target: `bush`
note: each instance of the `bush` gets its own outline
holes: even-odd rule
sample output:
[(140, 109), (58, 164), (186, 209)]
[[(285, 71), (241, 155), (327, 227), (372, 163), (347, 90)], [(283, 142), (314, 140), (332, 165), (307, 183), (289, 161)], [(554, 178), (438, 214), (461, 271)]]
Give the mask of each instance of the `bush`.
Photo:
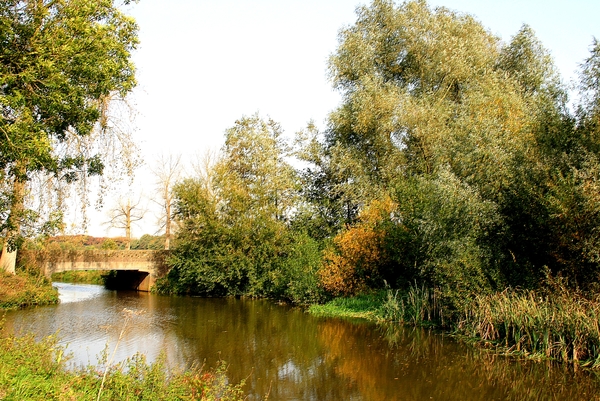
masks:
[(52, 285), (50, 281), (41, 275), (27, 272), (20, 268), (15, 275), (8, 274), (2, 271), (0, 273), (0, 309), (15, 309), (29, 306), (55, 304), (59, 302), (58, 291)]
[(443, 170), (436, 175), (406, 180), (397, 184), (396, 202), (399, 206), (389, 224), (386, 239), (386, 246), (397, 270), (395, 276), (390, 276), (391, 284), (406, 288), (413, 282), (423, 283), (425, 287), (435, 289), (439, 295), (439, 302), (445, 304), (448, 310), (462, 311), (466, 302), (477, 294), (486, 293), (503, 284), (497, 266), (490, 235), (500, 228), (500, 219), (495, 204), (482, 199), (476, 190), (461, 182), (450, 172)]
[(280, 282), (283, 289), (283, 296), (295, 304), (306, 305), (320, 302), (324, 299), (324, 295), (318, 275), (318, 272), (321, 265), (321, 247), (318, 241), (303, 233), (300, 233), (293, 236), (288, 255), (282, 264), (282, 269)]
[(384, 278), (381, 273), (389, 258), (384, 245), (386, 232), (380, 228), (382, 222), (389, 219), (391, 211), (395, 208), (395, 204), (389, 198), (382, 201), (375, 200), (360, 214), (358, 223), (344, 230), (333, 239), (333, 246), (328, 247), (324, 253), (322, 268), (319, 272), (319, 277), (324, 288), (333, 295), (355, 295), (371, 287), (382, 286)]

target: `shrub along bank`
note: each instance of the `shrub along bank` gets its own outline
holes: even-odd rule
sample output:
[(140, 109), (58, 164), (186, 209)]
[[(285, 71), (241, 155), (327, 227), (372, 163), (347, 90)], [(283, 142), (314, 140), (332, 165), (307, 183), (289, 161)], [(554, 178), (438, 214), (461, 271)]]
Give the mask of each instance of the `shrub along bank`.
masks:
[(57, 290), (52, 285), (50, 281), (41, 275), (18, 269), (16, 276), (4, 272), (0, 272), (0, 309), (15, 309), (29, 306), (55, 304), (59, 301)]

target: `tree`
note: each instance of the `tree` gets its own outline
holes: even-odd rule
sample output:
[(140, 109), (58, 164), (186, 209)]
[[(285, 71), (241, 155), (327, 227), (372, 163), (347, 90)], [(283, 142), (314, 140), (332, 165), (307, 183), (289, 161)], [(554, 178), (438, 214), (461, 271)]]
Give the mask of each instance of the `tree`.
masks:
[[(585, 210), (596, 216), (592, 203), (582, 208), (583, 189), (580, 166), (589, 155), (575, 163), (582, 143), (576, 137), (566, 104), (567, 96), (548, 54), (527, 25), (505, 44), (471, 16), (442, 8), (431, 8), (424, 0), (408, 1), (398, 4), (388, 0), (374, 0), (370, 5), (357, 8), (357, 22), (340, 32), (339, 45), (329, 62), (331, 80), (342, 95), (342, 105), (331, 114), (329, 128), (324, 132), (323, 153), (329, 160), (327, 168), (350, 172), (344, 181), (336, 181), (326, 168), (320, 171), (333, 189), (343, 183), (359, 211), (387, 193), (398, 205), (395, 221), (390, 221), (388, 234), (407, 250), (406, 259), (417, 256), (421, 267), (396, 258), (397, 267), (432, 285), (450, 288), (464, 278), (473, 280), (465, 289), (480, 289), (506, 285), (535, 285), (542, 277), (546, 265), (554, 272), (569, 272), (577, 264), (576, 249), (570, 246), (576, 236), (587, 231), (586, 240), (595, 241), (592, 230), (579, 230)], [(451, 191), (441, 203), (419, 191), (437, 194)], [(410, 249), (417, 244), (428, 244), (418, 256)], [(453, 223), (469, 230), (457, 229)], [(396, 276), (409, 278), (402, 272)]]
[(133, 204), (129, 197), (125, 199), (120, 198), (117, 203), (108, 213), (109, 219), (105, 224), (112, 228), (123, 229), (125, 230), (125, 236), (127, 241), (126, 246), (126, 250), (129, 250), (131, 246), (131, 229), (133, 224), (142, 220), (146, 212), (146, 209), (140, 207), (141, 197)]
[(134, 68), (130, 58), (131, 52), (137, 45), (137, 27), (134, 21), (120, 12), (112, 0), (62, 0), (58, 1), (36, 0), (7, 0), (0, 3), (0, 131), (0, 166), (3, 182), (8, 183), (1, 195), (3, 206), (0, 228), (5, 234), (2, 264), (5, 269), (14, 270), (14, 251), (17, 247), (22, 222), (33, 215), (23, 206), (26, 187), (33, 173), (43, 171), (69, 183), (76, 178), (75, 172), (84, 170), (88, 176), (102, 174), (103, 161), (95, 154), (63, 153), (55, 151), (70, 138), (88, 136), (101, 116), (104, 102), (112, 93), (122, 97), (135, 86)]
[(160, 229), (165, 229), (165, 240), (164, 249), (167, 250), (170, 248), (170, 242), (173, 232), (173, 228), (172, 209), (174, 200), (173, 187), (178, 180), (181, 174), (181, 156), (175, 156), (171, 155), (167, 156), (162, 155), (158, 159), (155, 165), (151, 170), (155, 177), (155, 182), (161, 202), (155, 201), (161, 208), (161, 214), (159, 220)]
[(370, 199), (375, 195), (366, 190), (370, 186), (364, 185), (364, 176), (361, 164), (344, 146), (327, 144), (323, 143), (323, 135), (319, 132), (314, 124), (310, 123), (305, 129), (296, 134), (296, 143), (295, 156), (304, 166), (299, 175), (300, 179), (300, 193), (301, 197), (293, 223), (297, 229), (304, 229), (314, 238), (321, 240), (335, 236), (340, 229), (355, 222), (358, 214), (360, 205), (364, 203), (366, 199)]
[(172, 257), (173, 267), (168, 275), (176, 292), (190, 292), (198, 294), (220, 295), (229, 294), (272, 295), (278, 291), (283, 291), (280, 278), (284, 276), (280, 268), (283, 263), (289, 241), (287, 229), (296, 204), (297, 191), (295, 173), (286, 159), (288, 148), (282, 137), (282, 131), (278, 124), (271, 120), (264, 120), (256, 115), (238, 120), (233, 127), (226, 131), (226, 139), (220, 155), (213, 166), (196, 177), (184, 180), (175, 186), (175, 215), (182, 228)]
[(250, 117), (244, 117), (236, 122), (234, 126), (226, 131), (226, 139), (222, 152), (223, 156), (215, 166), (216, 185), (220, 190), (223, 196), (227, 196), (227, 201), (223, 207), (223, 212), (234, 218), (242, 217), (254, 219), (263, 217), (275, 221), (282, 221), (288, 218), (292, 208), (296, 194), (295, 172), (285, 159), (289, 152), (288, 146), (283, 139), (281, 127), (272, 120), (263, 120), (257, 115)]

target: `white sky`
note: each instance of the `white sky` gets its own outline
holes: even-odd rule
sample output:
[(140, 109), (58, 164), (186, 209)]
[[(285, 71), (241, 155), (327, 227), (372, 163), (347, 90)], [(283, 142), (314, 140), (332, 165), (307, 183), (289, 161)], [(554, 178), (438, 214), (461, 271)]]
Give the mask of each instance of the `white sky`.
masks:
[[(240, 117), (258, 112), (263, 117), (269, 116), (280, 123), (288, 136), (299, 130), (311, 119), (323, 129), (328, 113), (338, 106), (339, 96), (331, 88), (326, 71), (327, 59), (337, 48), (337, 33), (341, 28), (355, 22), (355, 6), (369, 2), (357, 0), (156, 0), (141, 0), (127, 8), (139, 24), (141, 45), (134, 55), (138, 82), (133, 98), (138, 113), (135, 136), (147, 165), (141, 168), (131, 191), (138, 194), (142, 189), (146, 197), (152, 197), (152, 179), (147, 170), (159, 154), (180, 154), (185, 158), (190, 158), (210, 148), (217, 149), (222, 145), (224, 131)], [(429, 0), (431, 6), (442, 6), (474, 15), (487, 28), (507, 42), (525, 22), (529, 24), (552, 55), (565, 80), (573, 78), (578, 65), (586, 58), (594, 36), (600, 38), (600, 0)], [(99, 236), (123, 234), (114, 230), (108, 231), (100, 224), (106, 220), (106, 211), (92, 214), (89, 234)], [(140, 227), (134, 227), (134, 236), (155, 232), (155, 217), (150, 211)], [(107, 207), (112, 205), (111, 199), (106, 200)]]

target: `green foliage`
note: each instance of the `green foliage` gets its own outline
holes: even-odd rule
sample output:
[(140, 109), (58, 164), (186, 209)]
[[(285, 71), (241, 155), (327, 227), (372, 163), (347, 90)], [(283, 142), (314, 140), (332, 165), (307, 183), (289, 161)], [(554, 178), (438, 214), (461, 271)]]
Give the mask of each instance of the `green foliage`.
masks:
[(107, 240), (103, 242), (100, 248), (100, 249), (105, 250), (115, 250), (119, 249), (117, 243), (112, 239), (107, 239)]
[[(289, 277), (283, 268), (290, 243), (290, 236), (287, 223), (294, 204), (296, 180), (294, 172), (284, 159), (288, 148), (282, 140), (279, 126), (272, 121), (264, 121), (256, 116), (238, 120), (235, 126), (228, 130), (222, 156), (205, 176), (182, 181), (174, 187), (175, 201), (175, 216), (181, 229), (171, 260), (172, 267), (167, 281), (160, 284), (159, 291), (208, 295), (240, 295), (285, 297)], [(300, 290), (295, 288), (293, 297), (300, 297)]]
[[(102, 114), (105, 102), (113, 93), (123, 97), (135, 86), (134, 67), (129, 57), (138, 44), (136, 23), (121, 12), (112, 0), (75, 0), (26, 2), (11, 0), (0, 3), (0, 40), (3, 50), (0, 56), (0, 130), (3, 134), (0, 149), (0, 169), (4, 185), (0, 198), (5, 207), (0, 215), (0, 231), (8, 230), (9, 237), (18, 236), (23, 222), (36, 220), (37, 213), (24, 208), (25, 186), (35, 172), (44, 172), (68, 183), (77, 179), (82, 173), (89, 176), (101, 174), (104, 166), (97, 154), (84, 155), (80, 149), (69, 151), (66, 145), (71, 139), (88, 137)], [(58, 227), (55, 221), (51, 226)]]
[(131, 250), (147, 250), (145, 249), (154, 250), (163, 250), (164, 248), (165, 240), (164, 236), (155, 236), (147, 234), (143, 234), (139, 239), (132, 241), (131, 246)]
[(461, 304), (474, 295), (487, 292), (503, 286), (502, 278), (496, 265), (498, 256), (495, 254), (494, 235), (500, 228), (501, 219), (493, 202), (483, 200), (477, 192), (447, 171), (442, 171), (435, 177), (414, 179), (399, 183), (397, 189), (398, 215), (390, 221), (387, 242), (388, 251), (396, 262), (396, 281), (390, 282), (403, 287), (410, 283), (417, 281), (440, 292), (443, 301), (453, 308), (462, 309)]
[(305, 233), (297, 233), (292, 235), (290, 247), (287, 255), (281, 264), (281, 270), (278, 278), (275, 283), (275, 287), (280, 289), (283, 293), (279, 296), (289, 300), (295, 304), (304, 305), (315, 304), (321, 302), (325, 296), (321, 287), (318, 272), (321, 266), (322, 259), (322, 255), (320, 243)]
[[(0, 337), (0, 397), (4, 400), (97, 400), (102, 380), (102, 372), (96, 365), (70, 371), (66, 369), (66, 351), (64, 347), (58, 346), (56, 337), (48, 337), (37, 342), (31, 334), (23, 337), (6, 336)], [(185, 399), (202, 401), (221, 400), (235, 401), (245, 399), (242, 383), (235, 385), (228, 382), (226, 374), (226, 366), (223, 362), (216, 369), (206, 371), (194, 369), (181, 373), (168, 372), (163, 357), (152, 363), (147, 363), (143, 355), (137, 355), (123, 363), (110, 368), (99, 400), (123, 400), (127, 399), (160, 401)]]

